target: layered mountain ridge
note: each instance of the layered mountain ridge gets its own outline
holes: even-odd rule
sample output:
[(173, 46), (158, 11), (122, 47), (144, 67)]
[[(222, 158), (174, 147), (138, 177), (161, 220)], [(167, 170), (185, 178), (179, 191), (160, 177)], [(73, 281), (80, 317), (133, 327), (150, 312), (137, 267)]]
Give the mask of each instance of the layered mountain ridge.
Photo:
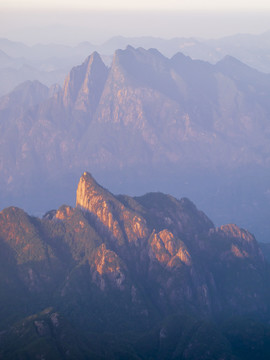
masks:
[(96, 46), (86, 41), (73, 47), (59, 44), (37, 44), (33, 46), (27, 46), (21, 43), (11, 41), (7, 39), (0, 39), (0, 72), (2, 81), (0, 85), (0, 95), (6, 94), (22, 82), (26, 80), (37, 80), (49, 86), (55, 83), (62, 83), (71, 67), (82, 62), (91, 52), (96, 51), (103, 55), (103, 59), (109, 64), (112, 56), (116, 49), (125, 49), (127, 45), (131, 45), (136, 48), (141, 47), (146, 49), (155, 48), (159, 50), (165, 56), (170, 57), (180, 51), (194, 59), (199, 59), (215, 63), (227, 55), (233, 56), (253, 67), (265, 73), (269, 73), (269, 32), (257, 35), (251, 35), (244, 34), (213, 40), (206, 40), (191, 38), (185, 38), (163, 39), (151, 37), (128, 38), (119, 36), (111, 38), (102, 45)]
[[(268, 351), (267, 342), (257, 334), (256, 326), (263, 327), (268, 331), (267, 324), (270, 314), (269, 303), (269, 265), (253, 235), (233, 224), (226, 225), (216, 228), (210, 219), (186, 198), (179, 200), (171, 196), (160, 193), (151, 193), (138, 197), (123, 195), (116, 196), (98, 184), (89, 173), (84, 172), (80, 179), (77, 190), (76, 207), (64, 205), (57, 210), (50, 211), (41, 219), (29, 216), (23, 210), (13, 207), (5, 209), (0, 213), (0, 256), (1, 316), (0, 355), (6, 359), (23, 356), (30, 359), (40, 356), (44, 358), (83, 358), (93, 356), (103, 359), (124, 357), (144, 359), (156, 358), (203, 359), (208, 358), (249, 359), (243, 355), (252, 348), (245, 344), (240, 352), (234, 347), (233, 336), (246, 337), (241, 328), (243, 321), (250, 321), (254, 329), (250, 331), (251, 336), (258, 335), (258, 342), (250, 353)], [(232, 329), (227, 322), (228, 318), (236, 322)], [(201, 336), (200, 329), (208, 334), (208, 340)], [(98, 347), (100, 342), (105, 348)]]
[[(71, 190), (77, 174), (85, 169), (90, 170), (108, 186), (118, 191), (117, 175), (120, 171), (128, 189), (132, 188), (134, 194), (151, 190), (150, 185), (154, 179), (155, 189), (173, 193), (178, 196), (197, 194), (194, 199), (211, 211), (213, 205), (203, 203), (211, 192), (217, 195), (216, 208), (223, 200), (222, 195), (235, 179), (241, 179), (235, 185), (244, 196), (232, 206), (235, 197), (231, 198), (225, 218), (244, 212), (251, 193), (255, 194), (250, 209), (243, 224), (251, 224), (261, 210), (269, 206), (268, 186), (270, 150), (269, 145), (269, 75), (261, 73), (230, 57), (214, 65), (187, 57), (179, 53), (169, 59), (154, 49), (146, 50), (142, 48), (135, 49), (130, 46), (123, 50), (117, 50), (110, 68), (106, 67), (97, 53), (90, 55), (83, 64), (73, 68), (66, 78), (63, 88), (46, 89), (39, 99), (33, 100), (42, 90), (33, 88), (29, 94), (29, 83), (20, 88), (20, 100), (15, 92), (1, 99), (0, 122), (1, 133), (0, 144), (1, 193), (0, 198), (3, 207), (11, 203), (23, 205), (33, 213), (44, 211), (50, 206), (47, 199), (55, 199), (54, 207), (62, 203)], [(188, 184), (186, 194), (177, 194), (177, 187), (171, 188), (174, 183)], [(249, 182), (257, 179), (248, 175), (250, 171), (259, 175), (255, 191), (251, 191)], [(256, 224), (250, 229), (258, 234), (265, 224)], [(213, 189), (208, 190), (208, 195), (203, 197), (207, 184), (213, 182)], [(270, 230), (266, 229), (263, 234), (265, 242)], [(227, 178), (224, 191), (219, 185)], [(195, 181), (205, 174), (205, 182)], [(41, 196), (40, 201), (32, 200)], [(50, 192), (51, 196), (41, 195)], [(198, 192), (199, 186), (205, 186)], [(256, 205), (258, 197), (261, 202)], [(260, 177), (264, 179), (262, 185)]]
[[(248, 163), (269, 163), (268, 148), (263, 148), (264, 156), (258, 154), (255, 150), (259, 140), (262, 147), (266, 146), (263, 135), (269, 131), (266, 119), (269, 112), (268, 98), (269, 88), (269, 76), (254, 70), (230, 57), (214, 65), (201, 61), (192, 60), (179, 53), (170, 59), (166, 58), (155, 49), (145, 50), (141, 48), (135, 49), (129, 46), (126, 50), (117, 50), (111, 67), (107, 69), (98, 54), (94, 53), (86, 59), (83, 64), (72, 69), (65, 81), (62, 91), (47, 102), (46, 101), (30, 115), (28, 111), (21, 117), (22, 127), (29, 116), (36, 122), (47, 121), (54, 128), (59, 121), (66, 123), (69, 140), (78, 142), (78, 152), (83, 151), (87, 154), (91, 154), (89, 165), (93, 163), (92, 157), (99, 157), (99, 167), (104, 163), (118, 166), (121, 161), (127, 165), (136, 159), (124, 158), (119, 145), (114, 148), (108, 142), (108, 131), (113, 139), (118, 139), (125, 135), (129, 140), (125, 145), (127, 152), (136, 150), (132, 146), (133, 138), (141, 142), (142, 150), (151, 156), (149, 160), (160, 163), (163, 159), (172, 163), (185, 163), (186, 156), (190, 162), (200, 161), (203, 166), (210, 167), (219, 162), (227, 167), (231, 167)], [(191, 143), (195, 138), (197, 142), (197, 147), (203, 149), (202, 155), (196, 161), (191, 149)], [(73, 139), (72, 131), (83, 122), (83, 126)], [(214, 156), (210, 150), (219, 147), (219, 153)], [(228, 157), (224, 156), (223, 147), (229, 151)], [(237, 151), (239, 156), (233, 157), (233, 151)], [(258, 135), (261, 130), (260, 136), (253, 136), (255, 131)], [(206, 163), (206, 155), (211, 157)], [(234, 146), (228, 144), (229, 139)], [(245, 145), (249, 140), (249, 148)], [(160, 156), (155, 159), (156, 153)], [(240, 146), (244, 148), (239, 152)], [(65, 156), (62, 149), (61, 155)], [(116, 134), (121, 130), (122, 134)], [(100, 145), (96, 146), (98, 140)]]

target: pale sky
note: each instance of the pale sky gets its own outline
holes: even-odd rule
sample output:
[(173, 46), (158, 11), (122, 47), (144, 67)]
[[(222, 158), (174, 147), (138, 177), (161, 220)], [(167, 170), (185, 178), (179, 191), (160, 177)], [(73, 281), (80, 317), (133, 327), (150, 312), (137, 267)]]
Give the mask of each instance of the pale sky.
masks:
[(51, 43), (76, 44), (83, 41), (89, 41), (95, 44), (99, 44), (114, 36), (122, 35), (127, 37), (150, 36), (165, 38), (182, 37), (217, 38), (242, 33), (260, 34), (270, 29), (270, 0), (130, 0), (4, 0), (0, 0), (0, 38), (23, 42), (30, 45), (38, 43)]
[(133, 1), (123, 0), (48, 0), (0, 0), (0, 7), (4, 8), (21, 9), (27, 9), (31, 8), (40, 9), (59, 9), (63, 8), (66, 9), (111, 10), (158, 10), (164, 9), (171, 10), (216, 10), (214, 11), (223, 10), (261, 10), (270, 9), (270, 0), (189, 0), (137, 0)]

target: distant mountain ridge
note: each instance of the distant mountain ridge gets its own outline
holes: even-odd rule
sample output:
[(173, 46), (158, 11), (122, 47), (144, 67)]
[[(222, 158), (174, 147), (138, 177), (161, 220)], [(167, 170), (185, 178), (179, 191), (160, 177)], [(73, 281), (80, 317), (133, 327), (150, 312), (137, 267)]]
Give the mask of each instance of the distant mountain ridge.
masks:
[[(166, 136), (170, 137), (179, 133), (180, 138), (184, 136), (188, 139), (195, 137), (199, 138), (203, 145), (205, 135), (208, 146), (216, 141), (212, 137), (214, 133), (216, 138), (220, 134), (231, 137), (230, 133), (234, 132), (239, 141), (245, 135), (245, 141), (252, 136), (251, 142), (259, 140), (261, 146), (266, 142), (253, 136), (257, 126), (255, 118), (261, 116), (260, 122), (267, 132), (267, 122), (264, 118), (268, 116), (269, 110), (267, 99), (269, 88), (269, 77), (249, 68), (229, 57), (214, 66), (200, 61), (194, 61), (180, 54), (175, 56), (170, 60), (154, 50), (135, 49), (128, 47), (125, 51), (120, 50), (116, 52), (114, 60), (109, 72), (96, 52), (80, 66), (73, 69), (65, 80), (63, 94), (59, 93), (56, 97), (41, 106), (42, 115), (52, 122), (54, 115), (49, 107), (54, 106), (59, 122), (61, 117), (70, 116), (67, 110), (72, 114), (72, 123), (76, 126), (78, 116), (89, 129), (89, 133), (85, 137), (90, 146), (95, 140), (89, 141), (92, 133), (105, 122), (122, 123), (124, 117), (124, 129), (129, 122), (140, 132), (147, 146), (151, 143), (150, 147), (164, 143), (168, 149), (168, 139), (161, 139), (157, 129), (150, 122), (154, 120), (161, 127), (167, 127), (167, 131), (162, 130), (161, 134), (172, 131)], [(245, 154), (245, 160), (240, 158), (240, 162), (247, 161), (256, 162), (255, 154), (251, 152), (248, 158)], [(220, 137), (218, 146), (226, 146), (224, 142)], [(172, 150), (175, 156), (181, 157), (181, 152)], [(59, 116), (63, 104), (66, 112)], [(261, 161), (269, 162), (267, 156)], [(251, 145), (250, 150), (246, 147), (245, 151), (252, 151)], [(185, 142), (180, 143), (178, 138), (179, 145), (183, 146)], [(39, 118), (40, 114), (31, 115)], [(117, 153), (118, 161), (122, 158)], [(205, 131), (202, 138), (201, 129)], [(162, 118), (162, 110), (166, 118)], [(198, 160), (203, 164), (203, 159)], [(192, 161), (196, 160), (192, 155)], [(163, 149), (165, 153), (169, 150)], [(174, 125), (177, 120), (178, 124)]]
[(37, 44), (32, 46), (28, 46), (22, 43), (0, 38), (0, 49), (2, 52), (0, 56), (0, 73), (2, 81), (0, 85), (0, 95), (4, 95), (11, 91), (20, 83), (27, 80), (38, 80), (46, 85), (50, 87), (54, 83), (62, 84), (66, 74), (75, 64), (83, 61), (88, 55), (94, 51), (99, 52), (108, 66), (111, 62), (112, 56), (117, 49), (125, 49), (129, 44), (135, 48), (142, 47), (146, 49), (157, 48), (161, 53), (167, 57), (171, 57), (180, 51), (193, 59), (200, 59), (214, 64), (227, 55), (233, 56), (252, 67), (265, 73), (270, 73), (269, 60), (270, 49), (269, 46), (269, 31), (262, 34), (255, 35), (249, 34), (240, 34), (223, 38), (217, 39), (178, 38), (166, 39), (151, 37), (126, 37), (120, 36), (112, 38), (100, 45), (96, 45), (86, 41), (82, 42), (75, 46), (70, 46), (59, 44)]
[(127, 358), (136, 359), (195, 359), (216, 358), (245, 360), (269, 354), (269, 302), (270, 290), (269, 275), (270, 267), (253, 235), (233, 224), (215, 228), (211, 220), (187, 198), (179, 199), (160, 193), (151, 193), (138, 197), (123, 195), (116, 196), (98, 184), (91, 174), (84, 172), (77, 187), (76, 207), (64, 205), (58, 209), (47, 212), (42, 219), (32, 217), (19, 208), (9, 207), (0, 212), (0, 313), (1, 317), (0, 356), (6, 359), (20, 358), (35, 359), (40, 356), (46, 359), (83, 359), (88, 358), (111, 359)]
[[(107, 69), (97, 52), (88, 57), (83, 64), (73, 68), (66, 78), (63, 89), (57, 86), (47, 91), (41, 84), (36, 88), (26, 83), (0, 101), (1, 137), (0, 141), (1, 155), (0, 167), (1, 173), (2, 203), (11, 204), (10, 195), (15, 199), (21, 198), (32, 207), (35, 197), (44, 196), (39, 204), (44, 202), (43, 211), (49, 198), (54, 199), (60, 196), (63, 202), (79, 170), (89, 169), (108, 181), (112, 181), (120, 170), (124, 177), (137, 178), (137, 184), (150, 184), (152, 178), (165, 182), (166, 178), (193, 184), (205, 171), (208, 184), (221, 173), (221, 180), (233, 177), (225, 174), (237, 173), (235, 178), (242, 177), (241, 189), (250, 186), (248, 172), (268, 173), (270, 157), (269, 140), (269, 120), (270, 107), (268, 99), (270, 90), (269, 75), (263, 74), (231, 57), (227, 57), (215, 65), (189, 58), (180, 53), (168, 59), (156, 50), (135, 49), (130, 46), (125, 50), (116, 51), (111, 67)], [(264, 175), (254, 194), (254, 201), (267, 193), (267, 176)], [(268, 196), (257, 207), (254, 216), (268, 205)], [(45, 93), (38, 100), (32, 101), (41, 90)], [(44, 195), (53, 189), (55, 193), (50, 197)], [(251, 197), (249, 192), (240, 200), (246, 203), (245, 196)], [(189, 192), (197, 191), (198, 186), (194, 186)], [(22, 104), (19, 110), (14, 112), (18, 104)], [(213, 182), (214, 189), (221, 186)], [(133, 191), (138, 191), (135, 183)]]

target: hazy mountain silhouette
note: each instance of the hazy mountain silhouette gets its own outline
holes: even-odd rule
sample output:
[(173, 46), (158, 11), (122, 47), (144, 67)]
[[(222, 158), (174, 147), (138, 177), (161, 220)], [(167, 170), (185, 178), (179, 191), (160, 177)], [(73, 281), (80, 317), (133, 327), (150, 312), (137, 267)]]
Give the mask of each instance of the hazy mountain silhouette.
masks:
[[(27, 83), (18, 88), (21, 100), (17, 99), (18, 89), (1, 100), (1, 172), (2, 204), (10, 204), (12, 197), (30, 209), (45, 209), (51, 198), (57, 204), (63, 201), (79, 171), (86, 168), (92, 171), (115, 189), (119, 189), (119, 175), (133, 194), (149, 189), (151, 182), (157, 188), (170, 192), (191, 196), (216, 216), (215, 221), (236, 217), (240, 222), (263, 234), (265, 241), (270, 232), (264, 220), (269, 201), (267, 193), (269, 185), (269, 117), (270, 107), (268, 99), (270, 88), (269, 75), (263, 74), (229, 56), (214, 65), (187, 57), (180, 53), (169, 59), (156, 50), (135, 49), (129, 46), (126, 50), (117, 50), (110, 68), (106, 67), (97, 53), (93, 53), (83, 64), (72, 69), (66, 79), (62, 90), (58, 87), (51, 90), (54, 95), (47, 99), (48, 90), (40, 85), (36, 88)], [(44, 91), (44, 101), (35, 100), (39, 93)], [(48, 190), (53, 196), (47, 195)]]
[[(86, 41), (74, 46), (70, 46), (58, 44), (37, 44), (32, 46), (28, 46), (22, 43), (11, 41), (7, 39), (0, 39), (0, 50), (2, 51), (0, 57), (0, 74), (2, 80), (0, 86), (0, 95), (6, 94), (21, 82), (28, 80), (38, 80), (48, 86), (57, 83), (62, 84), (65, 76), (74, 64), (82, 62), (92, 51), (98, 51), (109, 66), (113, 53), (118, 49), (124, 49), (129, 45), (136, 47), (142, 47), (146, 49), (155, 48), (159, 50), (162, 54), (169, 58), (179, 52), (181, 52), (193, 59), (199, 59), (213, 63), (221, 60), (224, 56), (229, 55), (237, 58), (248, 65), (266, 73), (270, 73), (269, 60), (268, 62), (270, 52), (269, 43), (269, 32), (257, 35), (245, 34), (240, 34), (218, 39), (177, 38), (169, 39), (165, 39), (153, 37), (126, 37), (120, 36), (111, 38), (103, 44), (97, 45), (92, 44)], [(2, 52), (6, 53), (5, 57)]]

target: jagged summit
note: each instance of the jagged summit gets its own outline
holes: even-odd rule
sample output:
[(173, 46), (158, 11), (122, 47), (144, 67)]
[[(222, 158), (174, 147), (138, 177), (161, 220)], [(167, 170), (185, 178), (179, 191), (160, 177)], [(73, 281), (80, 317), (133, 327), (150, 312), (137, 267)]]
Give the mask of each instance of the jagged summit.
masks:
[[(110, 343), (108, 352), (101, 354), (101, 359), (115, 359), (123, 345), (122, 338), (129, 345), (123, 353), (123, 358), (129, 358), (130, 351), (140, 359), (146, 350), (145, 359), (158, 358), (175, 359), (175, 352), (193, 351), (189, 358), (198, 358), (198, 349), (190, 345), (203, 343), (200, 358), (221, 358), (232, 359), (230, 347), (228, 357), (224, 357), (224, 338), (230, 345), (231, 337), (224, 334), (222, 326), (218, 326), (219, 322), (230, 317), (246, 317), (250, 314), (269, 323), (270, 316), (269, 301), (270, 284), (269, 279), (269, 265), (265, 260), (255, 239), (252, 235), (234, 225), (227, 225), (217, 228), (189, 199), (178, 200), (172, 196), (159, 193), (150, 193), (140, 197), (116, 196), (98, 184), (90, 173), (84, 172), (79, 181), (77, 192), (76, 208), (63, 205), (56, 211), (49, 212), (41, 219), (29, 216), (22, 210), (12, 207), (0, 211), (0, 298), (1, 334), (0, 356), (5, 358), (11, 344), (17, 344), (24, 353), (26, 358), (35, 359), (27, 353), (42, 355), (49, 344), (41, 342), (40, 338), (49, 340), (51, 336), (53, 346), (60, 344), (58, 348), (66, 350), (70, 344), (79, 349), (83, 343), (83, 355), (76, 355), (77, 359), (93, 358), (93, 346), (88, 340), (90, 332), (96, 340), (100, 336), (102, 343)], [(208, 350), (213, 339), (205, 340), (205, 328), (196, 335), (197, 328), (202, 326), (202, 320), (207, 322), (206, 334), (214, 332), (215, 343), (213, 357)], [(80, 340), (66, 341), (64, 317), (72, 327), (72, 334), (80, 336)], [(147, 344), (151, 338), (153, 357), (145, 347), (145, 342), (141, 342), (142, 334), (146, 334)], [(57, 359), (68, 359), (69, 356), (60, 355)], [(97, 347), (94, 357), (102, 351)], [(116, 350), (110, 350), (112, 340)], [(110, 334), (109, 340), (101, 334)], [(235, 335), (235, 325), (231, 329)], [(52, 351), (46, 358), (51, 358)], [(44, 318), (45, 309), (48, 316)], [(212, 329), (213, 320), (216, 325)]]
[(65, 80), (63, 88), (63, 103), (65, 106), (69, 106), (73, 105), (75, 109), (85, 111), (92, 113), (94, 112), (98, 104), (107, 76), (108, 70), (98, 53), (94, 52), (88, 57), (86, 59), (83, 64), (73, 68), (68, 75)]
[(79, 181), (78, 188), (77, 186), (76, 202), (76, 206), (89, 210), (91, 210), (91, 205), (90, 200), (94, 197), (107, 198), (111, 198), (112, 196), (109, 191), (100, 186), (89, 172), (84, 172)]
[[(89, 172), (84, 172), (79, 181), (77, 189), (76, 198), (76, 207), (80, 207), (86, 210), (92, 211), (92, 206), (98, 201), (102, 201), (108, 198), (110, 198), (109, 199), (113, 197), (111, 193), (107, 190), (100, 186)], [(93, 199), (97, 199), (94, 202), (93, 204)]]
[(151, 49), (147, 50), (141, 47), (136, 49), (129, 45), (125, 50), (116, 50), (114, 57), (113, 65), (120, 65), (128, 74), (133, 76), (133, 80), (142, 81), (148, 83), (155, 86), (155, 80), (153, 77), (155, 73), (156, 77), (161, 75), (159, 73), (167, 72), (168, 70), (169, 59), (162, 55), (159, 51), (155, 49)]
[(84, 172), (79, 181), (76, 200), (76, 207), (86, 210), (93, 214), (109, 229), (120, 244), (124, 244), (125, 240), (129, 242), (136, 241), (141, 238), (145, 238), (148, 234), (145, 220), (140, 217), (132, 210), (128, 208), (107, 190), (98, 184), (88, 172)]

